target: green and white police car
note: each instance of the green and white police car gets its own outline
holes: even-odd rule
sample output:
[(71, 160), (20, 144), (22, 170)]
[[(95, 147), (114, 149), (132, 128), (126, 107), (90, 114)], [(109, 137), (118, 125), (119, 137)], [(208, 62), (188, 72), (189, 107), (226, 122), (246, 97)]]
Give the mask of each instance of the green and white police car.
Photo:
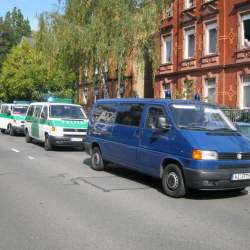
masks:
[(26, 142), (29, 143), (34, 139), (44, 142), (45, 150), (52, 150), (54, 146), (84, 147), (84, 143), (86, 135), (88, 124), (88, 120), (86, 115), (84, 111), (80, 105), (73, 104), (67, 103), (57, 103), (56, 101), (52, 102), (36, 103), (31, 103), (27, 112), (26, 120), (25, 125), (25, 130)]
[(24, 133), (25, 121), (26, 113), (29, 106), (30, 105), (26, 103), (28, 102), (15, 102), (17, 103), (7, 104), (3, 104), (1, 105), (0, 114), (0, 128), (2, 133), (6, 133), (11, 135), (12, 136), (13, 136), (17, 133)]

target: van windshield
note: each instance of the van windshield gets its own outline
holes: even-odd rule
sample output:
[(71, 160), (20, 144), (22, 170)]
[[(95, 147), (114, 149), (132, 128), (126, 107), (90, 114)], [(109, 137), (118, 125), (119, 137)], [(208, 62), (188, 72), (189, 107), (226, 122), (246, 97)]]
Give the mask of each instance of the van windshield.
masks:
[(66, 105), (51, 105), (50, 108), (50, 118), (55, 118), (68, 119), (72, 119), (81, 120), (86, 118), (86, 117), (83, 111), (80, 106)]
[(198, 130), (221, 131), (238, 131), (233, 124), (224, 114), (220, 109), (215, 106), (210, 105), (192, 104), (172, 104), (170, 107), (171, 112), (175, 122), (178, 127), (184, 129)]
[(27, 111), (28, 107), (29, 106), (14, 106), (13, 109), (13, 114), (18, 115), (25, 115)]

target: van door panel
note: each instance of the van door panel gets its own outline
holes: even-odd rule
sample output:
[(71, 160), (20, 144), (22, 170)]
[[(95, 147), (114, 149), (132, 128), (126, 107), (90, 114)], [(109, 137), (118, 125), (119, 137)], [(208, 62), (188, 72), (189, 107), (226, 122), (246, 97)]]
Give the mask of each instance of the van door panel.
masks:
[(142, 128), (143, 132), (142, 131), (143, 135), (140, 140), (140, 148), (138, 153), (140, 165), (140, 167), (144, 171), (154, 175), (159, 176), (160, 171), (160, 167), (162, 159), (166, 156), (169, 151), (169, 149), (172, 139), (172, 131), (160, 131), (157, 127), (157, 120), (158, 116), (162, 115), (165, 117), (167, 117), (163, 106), (148, 106), (147, 113), (145, 119), (145, 123)]

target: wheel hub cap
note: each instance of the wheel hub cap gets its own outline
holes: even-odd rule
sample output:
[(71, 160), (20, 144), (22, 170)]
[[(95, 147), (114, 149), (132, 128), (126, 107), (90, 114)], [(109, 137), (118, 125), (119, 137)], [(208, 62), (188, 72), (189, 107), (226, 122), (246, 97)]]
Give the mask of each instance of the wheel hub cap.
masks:
[(174, 172), (170, 172), (167, 177), (167, 184), (170, 189), (174, 190), (178, 188), (179, 184), (179, 179), (176, 173)]
[(99, 154), (95, 153), (93, 157), (94, 164), (97, 165), (100, 163), (100, 159)]

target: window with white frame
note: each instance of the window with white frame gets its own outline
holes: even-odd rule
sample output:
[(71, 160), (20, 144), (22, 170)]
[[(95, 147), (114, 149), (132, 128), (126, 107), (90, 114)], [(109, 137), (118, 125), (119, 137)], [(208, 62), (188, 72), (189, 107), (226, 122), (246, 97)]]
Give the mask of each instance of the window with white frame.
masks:
[(172, 61), (172, 35), (168, 35), (163, 37), (163, 58), (162, 62), (165, 63), (171, 63)]
[(205, 96), (205, 101), (211, 103), (216, 103), (216, 79), (214, 78), (210, 79), (206, 79), (205, 82), (205, 89), (204, 94), (205, 94), (204, 98)]
[(242, 15), (241, 31), (242, 35), (242, 47), (245, 48), (250, 48), (250, 14), (245, 14), (247, 15)]
[(194, 1), (196, 0), (185, 0), (185, 7), (188, 8), (192, 8), (194, 5)]
[(244, 76), (242, 77), (241, 90), (240, 102), (241, 108), (250, 108), (250, 75), (246, 76)]
[(217, 51), (217, 22), (215, 22), (211, 23), (205, 24), (206, 31), (205, 32), (205, 53), (206, 55), (215, 54)]
[(194, 27), (192, 28), (186, 29), (185, 32), (185, 40), (184, 57), (186, 59), (192, 58), (194, 57), (195, 49), (195, 29)]

